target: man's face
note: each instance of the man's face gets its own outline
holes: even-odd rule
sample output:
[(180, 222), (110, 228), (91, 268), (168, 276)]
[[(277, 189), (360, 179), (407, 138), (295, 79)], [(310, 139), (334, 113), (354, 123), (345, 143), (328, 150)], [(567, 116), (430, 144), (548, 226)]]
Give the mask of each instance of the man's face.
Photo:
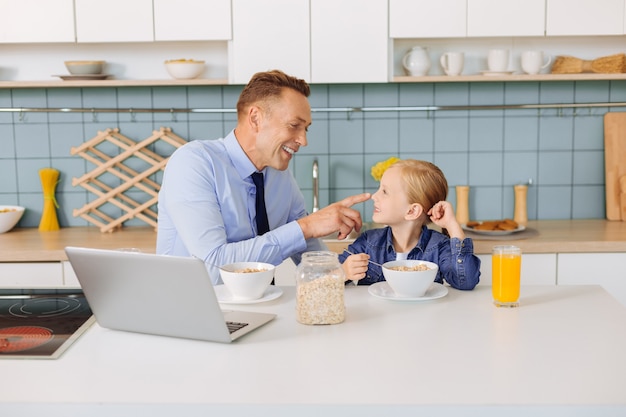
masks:
[(259, 159), (257, 167), (269, 166), (278, 170), (286, 170), (291, 159), (301, 146), (307, 146), (307, 130), (311, 122), (311, 114), (310, 105), (306, 96), (286, 87), (279, 98), (271, 102), (264, 111), (260, 111), (261, 115), (256, 138), (256, 149)]

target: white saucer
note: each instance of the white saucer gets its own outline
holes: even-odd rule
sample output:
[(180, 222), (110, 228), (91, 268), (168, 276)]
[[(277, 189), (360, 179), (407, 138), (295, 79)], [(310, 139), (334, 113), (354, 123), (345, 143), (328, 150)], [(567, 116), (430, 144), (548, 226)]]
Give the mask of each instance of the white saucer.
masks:
[(270, 285), (261, 298), (252, 300), (239, 300), (233, 299), (233, 297), (229, 290), (223, 284), (214, 286), (216, 294), (218, 301), (222, 304), (253, 304), (265, 302), (275, 299), (279, 297), (283, 294), (283, 290), (279, 287), (272, 285)]
[(436, 299), (443, 297), (448, 294), (448, 288), (442, 284), (434, 282), (422, 297), (398, 297), (386, 281), (382, 281), (374, 284), (369, 287), (368, 292), (372, 295), (379, 298), (397, 301), (424, 301)]
[(481, 75), (482, 74), (485, 76), (498, 76), (511, 75), (515, 72), (513, 71), (491, 71), (487, 70), (485, 71), (481, 71)]
[(64, 80), (102, 80), (107, 78), (111, 75), (109, 74), (85, 74), (81, 75), (55, 75), (53, 76), (58, 77)]

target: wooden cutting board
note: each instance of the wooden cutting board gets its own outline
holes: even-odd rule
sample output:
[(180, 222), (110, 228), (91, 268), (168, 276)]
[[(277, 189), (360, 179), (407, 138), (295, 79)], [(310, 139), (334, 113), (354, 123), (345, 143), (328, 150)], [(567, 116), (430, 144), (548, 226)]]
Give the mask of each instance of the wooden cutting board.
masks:
[(606, 194), (606, 216), (608, 220), (617, 220), (626, 221), (626, 112), (607, 113), (604, 118), (605, 152), (605, 172)]

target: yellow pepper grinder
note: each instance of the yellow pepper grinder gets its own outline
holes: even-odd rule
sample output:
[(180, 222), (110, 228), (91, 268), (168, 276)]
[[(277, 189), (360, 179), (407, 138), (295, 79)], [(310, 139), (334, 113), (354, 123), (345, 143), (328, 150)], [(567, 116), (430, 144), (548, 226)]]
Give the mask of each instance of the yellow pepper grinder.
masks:
[(55, 231), (60, 229), (57, 216), (56, 209), (58, 206), (55, 196), (55, 191), (59, 176), (59, 171), (53, 168), (43, 168), (39, 170), (40, 179), (42, 184), (44, 204), (42, 217), (40, 221), (39, 228), (40, 231)]
[(528, 220), (527, 215), (527, 197), (528, 185), (523, 184), (514, 185), (515, 202), (514, 205), (514, 221), (521, 225), (526, 226)]
[(469, 186), (456, 186), (456, 218), (459, 224), (467, 224), (469, 221), (469, 202), (468, 204), (469, 196)]

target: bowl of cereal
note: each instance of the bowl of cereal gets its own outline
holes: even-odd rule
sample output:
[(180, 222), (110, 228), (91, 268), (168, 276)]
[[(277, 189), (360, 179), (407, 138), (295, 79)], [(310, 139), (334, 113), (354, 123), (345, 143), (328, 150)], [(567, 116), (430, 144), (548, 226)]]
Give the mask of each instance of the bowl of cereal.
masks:
[(8, 205), (0, 205), (0, 233), (4, 233), (11, 230), (19, 221), (24, 214), (25, 208), (20, 206)]
[(255, 300), (261, 298), (271, 283), (274, 276), (275, 266), (269, 263), (257, 262), (238, 262), (220, 266), (220, 274), (226, 288), (232, 295), (234, 300), (246, 301), (247, 300)]
[(436, 278), (439, 266), (435, 263), (421, 260), (402, 260), (400, 261), (391, 261), (383, 264), (383, 272), (385, 279), (396, 295), (398, 297), (407, 297), (411, 298), (420, 297), (424, 295)]

